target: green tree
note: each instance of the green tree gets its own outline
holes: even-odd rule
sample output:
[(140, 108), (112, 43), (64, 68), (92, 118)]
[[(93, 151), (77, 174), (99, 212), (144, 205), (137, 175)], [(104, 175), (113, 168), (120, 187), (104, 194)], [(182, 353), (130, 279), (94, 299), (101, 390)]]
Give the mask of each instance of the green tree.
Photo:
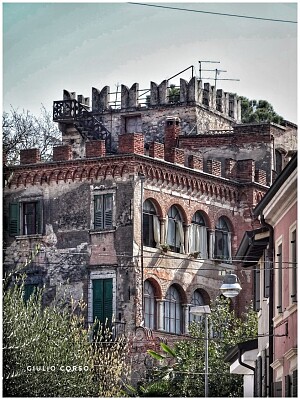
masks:
[(168, 93), (169, 102), (172, 103), (176, 103), (180, 101), (180, 88), (175, 86), (174, 84), (171, 84), (169, 88)]
[(53, 145), (61, 144), (61, 133), (58, 128), (57, 124), (52, 121), (52, 115), (42, 105), (40, 116), (36, 117), (27, 110), (19, 111), (13, 108), (8, 112), (3, 111), (2, 122), (3, 150), (5, 161), (7, 165), (12, 165), (19, 162), (19, 153), (21, 149), (39, 148), (41, 152), (41, 157), (43, 161), (51, 160), (52, 154), (52, 149)]
[(127, 362), (127, 340), (123, 337), (114, 340), (110, 330), (102, 328), (97, 333), (94, 344), (91, 340), (93, 331), (85, 328), (82, 312), (85, 306), (82, 302), (68, 302), (64, 300), (46, 307), (42, 306), (43, 290), (38, 290), (32, 294), (28, 300), (24, 301), (24, 281), (19, 284), (14, 284), (4, 291), (3, 296), (3, 386), (4, 396), (15, 397), (111, 397), (124, 396), (124, 384), (130, 372)]
[(240, 96), (241, 104), (241, 119), (243, 123), (253, 123), (268, 122), (272, 122), (277, 124), (281, 124), (283, 122), (283, 118), (274, 111), (273, 107), (270, 103), (265, 100), (258, 100), (260, 101), (253, 100), (249, 100), (248, 98)]
[[(191, 339), (177, 342), (172, 350), (165, 345), (162, 345), (163, 354), (159, 354), (152, 351), (147, 352), (158, 361), (158, 365), (148, 374), (150, 377), (149, 381), (144, 383), (140, 389), (141, 396), (196, 397), (204, 397), (205, 345), (205, 338), (204, 321), (192, 323), (190, 329)], [(243, 379), (241, 375), (230, 374), (229, 365), (223, 360), (229, 348), (240, 342), (257, 337), (257, 324), (256, 313), (249, 309), (242, 318), (236, 317), (234, 311), (230, 311), (229, 300), (218, 298), (212, 306), (209, 319), (211, 334), (209, 340), (209, 397), (243, 397)]]

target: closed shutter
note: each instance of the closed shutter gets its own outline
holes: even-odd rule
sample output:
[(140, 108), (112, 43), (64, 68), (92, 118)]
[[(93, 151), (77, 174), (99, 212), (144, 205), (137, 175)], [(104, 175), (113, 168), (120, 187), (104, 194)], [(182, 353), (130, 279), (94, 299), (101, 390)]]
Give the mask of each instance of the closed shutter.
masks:
[(262, 395), (262, 358), (260, 355), (257, 359), (257, 397), (261, 397)]
[(268, 375), (267, 370), (268, 366), (267, 361), (267, 357), (266, 350), (262, 350), (262, 397), (267, 397), (267, 377)]
[(19, 203), (10, 203), (9, 206), (9, 234), (10, 236), (14, 236), (19, 235), (20, 218), (19, 217)]
[(280, 381), (278, 382), (274, 382), (273, 385), (273, 397), (282, 397), (282, 382)]
[(97, 318), (100, 322), (104, 324), (107, 319), (110, 326), (112, 317), (112, 303), (113, 299), (112, 286), (112, 279), (95, 279), (91, 282), (93, 282), (93, 319)]
[(292, 397), (298, 397), (297, 394), (297, 370), (294, 370), (292, 374)]
[(254, 397), (258, 397), (257, 392), (257, 380), (258, 382), (257, 375), (257, 365), (258, 363), (256, 358), (255, 363), (254, 378)]
[(94, 199), (94, 229), (103, 229), (103, 196), (95, 196)]
[(107, 321), (110, 326), (112, 319), (112, 306), (113, 298), (112, 283), (112, 279), (105, 279), (103, 280), (104, 290), (104, 302), (103, 307), (104, 321), (105, 323), (107, 319)]
[(286, 375), (285, 378), (285, 397), (290, 397), (291, 395), (291, 380), (289, 375)]
[(38, 201), (36, 205), (36, 233), (41, 234), (43, 233), (42, 224), (42, 201)]
[(112, 227), (113, 209), (113, 198), (112, 194), (107, 194), (105, 195), (104, 196), (104, 227), (105, 229), (110, 228)]
[(261, 302), (260, 295), (260, 270), (258, 265), (257, 264), (254, 268), (253, 272), (254, 278), (254, 288), (253, 286), (254, 292), (254, 301), (253, 308), (254, 306), (254, 311), (259, 311), (261, 307), (260, 300)]
[(268, 254), (265, 254), (264, 261), (264, 297), (269, 297), (270, 293), (270, 261), (267, 255)]

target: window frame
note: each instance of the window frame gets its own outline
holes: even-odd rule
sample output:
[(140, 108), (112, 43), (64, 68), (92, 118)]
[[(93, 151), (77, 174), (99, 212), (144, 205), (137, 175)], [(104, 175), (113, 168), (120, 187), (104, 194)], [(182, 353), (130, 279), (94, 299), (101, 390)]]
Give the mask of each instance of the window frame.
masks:
[(276, 296), (275, 299), (276, 299), (275, 306), (276, 313), (277, 315), (282, 313), (283, 311), (283, 257), (283, 242), (281, 237), (277, 242), (276, 245), (276, 258), (275, 279)]
[[(150, 329), (156, 329), (156, 321), (157, 317), (156, 302), (155, 289), (153, 285), (149, 280), (150, 279), (146, 279), (144, 283), (144, 293), (143, 291), (144, 299), (144, 326)], [(150, 288), (151, 288), (150, 292), (146, 286), (146, 285)], [(148, 309), (147, 310), (147, 305), (149, 305)], [(149, 312), (147, 312), (148, 310), (149, 308)]]
[[(43, 198), (27, 198), (25, 199), (19, 199), (16, 201), (9, 202), (8, 230), (9, 236), (13, 237), (18, 236), (34, 236), (43, 234)], [(32, 214), (34, 217), (34, 222), (31, 226), (34, 226), (34, 229), (28, 233), (27, 229), (28, 225), (26, 219), (26, 215), (30, 215), (30, 213), (26, 211), (26, 207), (30, 205), (34, 205), (34, 211)]]
[[(154, 232), (154, 216), (157, 216), (157, 212), (155, 207), (153, 203), (150, 199), (146, 199), (143, 204), (143, 245), (147, 247), (149, 247), (156, 248), (157, 244), (154, 237), (155, 237)], [(144, 206), (148, 204), (153, 208), (148, 210)], [(146, 221), (148, 221), (148, 224), (146, 224)]]
[[(230, 229), (230, 225), (227, 221), (226, 217), (222, 216), (218, 218), (216, 226), (215, 225), (214, 238), (213, 259), (222, 260), (229, 262), (231, 262), (232, 256), (232, 246), (231, 241), (232, 233)], [(220, 240), (222, 241), (222, 250), (218, 246)], [(227, 250), (225, 254), (225, 249)], [(218, 251), (221, 250), (221, 253)], [(222, 226), (221, 224), (222, 221)]]
[[(183, 334), (183, 316), (182, 301), (181, 296), (179, 291), (175, 285), (171, 285), (168, 289), (164, 301), (164, 330), (169, 333), (178, 334)], [(177, 295), (177, 299), (174, 295), (175, 292)]]
[[(184, 247), (184, 243), (181, 243), (180, 237), (177, 226), (177, 221), (180, 221), (183, 228), (183, 219), (181, 213), (179, 209), (176, 205), (172, 205), (169, 209), (167, 214), (168, 222), (167, 230), (166, 235), (166, 243), (172, 252), (181, 253), (180, 244)], [(172, 244), (168, 242), (171, 235), (171, 231), (170, 228), (172, 225), (172, 231), (174, 238), (174, 240), (172, 240)], [(175, 209), (175, 214), (174, 216), (170, 215), (169, 216)], [(176, 217), (178, 216), (179, 218)]]

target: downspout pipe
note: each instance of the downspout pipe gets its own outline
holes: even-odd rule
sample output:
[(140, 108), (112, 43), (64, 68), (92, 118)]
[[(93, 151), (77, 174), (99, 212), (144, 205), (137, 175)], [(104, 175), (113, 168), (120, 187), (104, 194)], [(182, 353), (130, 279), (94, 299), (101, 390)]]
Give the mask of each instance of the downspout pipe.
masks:
[(245, 349), (239, 349), (238, 356), (238, 360), (240, 365), (244, 366), (244, 367), (253, 371), (254, 373), (255, 371), (255, 367), (253, 367), (247, 364), (242, 361), (242, 356), (245, 351)]
[(274, 335), (273, 337), (274, 329), (273, 319), (274, 315), (274, 230), (273, 226), (269, 224), (265, 221), (263, 213), (261, 211), (260, 216), (261, 224), (269, 230), (268, 258), (270, 262), (270, 281), (269, 304), (269, 314), (268, 318), (269, 332), (269, 378), (268, 397), (272, 397), (273, 375), (273, 370), (271, 366), (274, 360), (273, 351), (274, 353)]

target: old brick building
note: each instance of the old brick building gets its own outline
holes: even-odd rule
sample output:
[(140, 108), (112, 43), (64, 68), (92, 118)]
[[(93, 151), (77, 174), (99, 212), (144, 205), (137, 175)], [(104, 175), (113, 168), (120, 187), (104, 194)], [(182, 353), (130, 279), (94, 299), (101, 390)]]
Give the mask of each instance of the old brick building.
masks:
[[(138, 83), (129, 89), (122, 84), (120, 101), (110, 101), (110, 88), (93, 89), (91, 109), (86, 98), (64, 91), (64, 100), (54, 102), (53, 119), (58, 122), (62, 133), (63, 145), (53, 148), (53, 162), (42, 163), (37, 149), (22, 150), (19, 165), (6, 168), (4, 196), (5, 232), (5, 267), (26, 269), (28, 293), (36, 285), (46, 284), (47, 290), (45, 302), (64, 292), (78, 300), (82, 297), (87, 304), (86, 317), (89, 323), (96, 317), (111, 320), (117, 333), (120, 329), (133, 334), (141, 324), (149, 340), (159, 336), (169, 341), (181, 334), (187, 334), (191, 317), (189, 311), (191, 305), (206, 304), (218, 296), (224, 273), (235, 270), (232, 261), (245, 231), (254, 229), (251, 211), (262, 198), (277, 172), (284, 164), (284, 158), (288, 151), (296, 148), (296, 126), (287, 122), (285, 127), (267, 123), (246, 125), (240, 123), (240, 107), (237, 96), (224, 93), (194, 78), (189, 82), (180, 80), (180, 93), (176, 100), (168, 98), (168, 82), (164, 81), (159, 86), (152, 82), (150, 94), (144, 103), (140, 103)], [(234, 299), (234, 306), (241, 310), (251, 299), (251, 273), (242, 269), (239, 273), (244, 295)]]

